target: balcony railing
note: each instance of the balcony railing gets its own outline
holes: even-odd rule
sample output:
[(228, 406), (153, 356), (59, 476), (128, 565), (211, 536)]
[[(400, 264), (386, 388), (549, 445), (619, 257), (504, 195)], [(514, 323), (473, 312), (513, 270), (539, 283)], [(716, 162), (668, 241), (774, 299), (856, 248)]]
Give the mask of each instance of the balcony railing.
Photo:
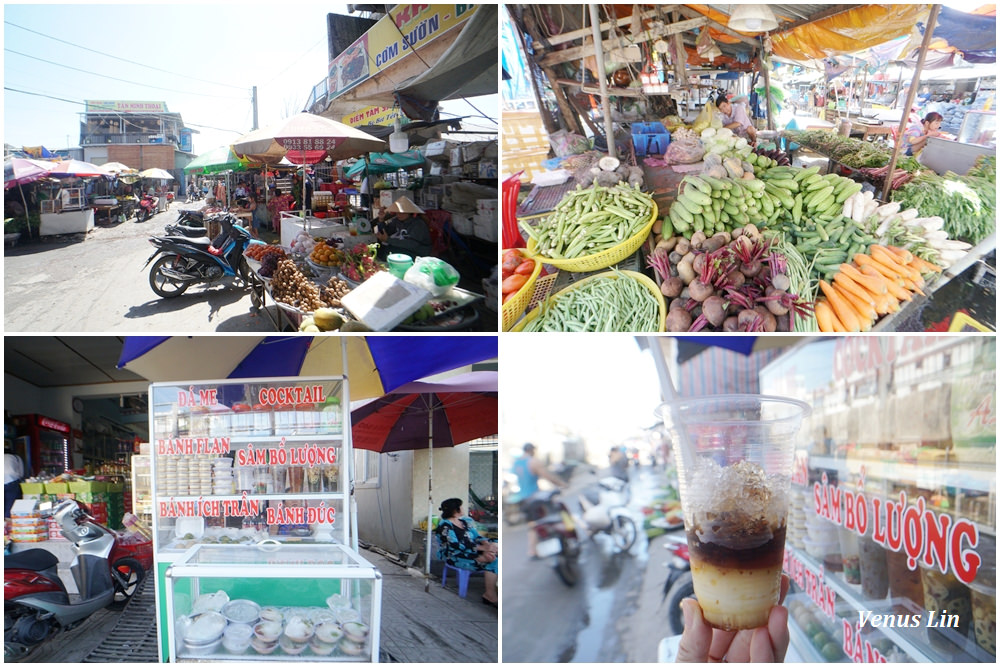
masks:
[(154, 133), (134, 133), (118, 134), (93, 133), (81, 135), (81, 145), (133, 144), (148, 145), (171, 145), (175, 148), (179, 148), (180, 143), (179, 138), (173, 135), (158, 135)]

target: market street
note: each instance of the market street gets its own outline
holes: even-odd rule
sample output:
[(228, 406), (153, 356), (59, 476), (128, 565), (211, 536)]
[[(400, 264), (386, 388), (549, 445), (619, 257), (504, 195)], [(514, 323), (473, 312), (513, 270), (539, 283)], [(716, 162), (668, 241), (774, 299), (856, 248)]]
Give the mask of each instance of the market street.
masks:
[(666, 553), (656, 540), (651, 548), (641, 529), (641, 515), (637, 509), (654, 496), (660, 478), (650, 468), (632, 469), (630, 510), (640, 527), (639, 538), (628, 554), (614, 554), (606, 534), (584, 542), (580, 559), (581, 581), (573, 588), (566, 587), (552, 570), (552, 560), (531, 561), (527, 559), (527, 525), (505, 526), (503, 534), (503, 662), (654, 662), (659, 641), (667, 634), (662, 616), (657, 614), (666, 573)]
[(267, 316), (250, 314), (249, 290), (236, 287), (230, 279), (208, 287), (197, 286), (175, 299), (161, 299), (154, 294), (148, 283), (148, 268), (142, 269), (153, 250), (147, 239), (153, 235), (162, 235), (164, 226), (175, 221), (181, 208), (201, 208), (205, 203), (184, 204), (175, 202), (169, 209), (140, 224), (133, 220), (107, 227), (96, 227), (82, 240), (78, 237), (29, 243), (5, 249), (4, 266), (5, 299), (4, 328), (8, 332), (55, 331), (131, 331), (135, 332), (212, 331), (229, 332), (274, 331)]

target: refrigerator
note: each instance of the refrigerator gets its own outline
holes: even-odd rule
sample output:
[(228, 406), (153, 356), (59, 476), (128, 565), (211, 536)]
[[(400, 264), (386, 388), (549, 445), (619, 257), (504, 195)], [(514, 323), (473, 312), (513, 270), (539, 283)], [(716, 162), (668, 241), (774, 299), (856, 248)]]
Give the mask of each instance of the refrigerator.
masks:
[(19, 438), (27, 438), (25, 449), (25, 476), (37, 476), (44, 473), (54, 475), (60, 474), (70, 466), (70, 446), (72, 430), (69, 424), (38, 414), (17, 415), (13, 419)]

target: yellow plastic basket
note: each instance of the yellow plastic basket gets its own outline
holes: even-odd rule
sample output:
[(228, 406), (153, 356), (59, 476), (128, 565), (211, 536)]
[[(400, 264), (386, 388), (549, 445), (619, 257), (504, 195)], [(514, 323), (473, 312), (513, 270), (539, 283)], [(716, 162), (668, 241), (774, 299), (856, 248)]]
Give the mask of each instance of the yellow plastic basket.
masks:
[[(610, 271), (587, 277), (566, 287), (554, 294), (551, 298), (555, 299), (594, 280), (604, 277), (616, 278), (621, 275), (637, 280), (655, 296), (659, 306), (658, 332), (665, 332), (665, 322), (667, 314), (667, 306), (663, 294), (655, 282), (643, 274), (631, 271)], [(520, 332), (529, 323), (540, 315), (543, 304), (528, 313), (526, 317), (515, 325), (511, 331)]]
[(502, 323), (503, 331), (509, 331), (522, 315), (530, 302), (535, 289), (537, 279), (543, 267), (543, 262), (535, 258), (535, 266), (527, 281), (518, 292), (505, 303), (502, 304)]
[(570, 259), (551, 259), (537, 252), (537, 243), (529, 237), (527, 244), (526, 254), (538, 258), (545, 263), (570, 272), (592, 272), (612, 266), (626, 259), (639, 249), (648, 236), (658, 216), (658, 206), (653, 201), (651, 216), (647, 222), (636, 234), (617, 245), (599, 253)]

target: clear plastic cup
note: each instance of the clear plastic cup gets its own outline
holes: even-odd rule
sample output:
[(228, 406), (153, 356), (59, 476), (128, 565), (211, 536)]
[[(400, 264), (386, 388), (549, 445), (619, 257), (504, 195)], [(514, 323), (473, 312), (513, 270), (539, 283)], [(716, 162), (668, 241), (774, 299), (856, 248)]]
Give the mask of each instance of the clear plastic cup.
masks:
[(657, 410), (670, 436), (677, 461), (680, 490), (695, 593), (707, 621), (716, 628), (731, 630), (765, 627), (771, 608), (778, 603), (796, 435), (803, 419), (811, 411), (807, 404), (792, 399), (755, 395), (722, 395), (670, 401)]

